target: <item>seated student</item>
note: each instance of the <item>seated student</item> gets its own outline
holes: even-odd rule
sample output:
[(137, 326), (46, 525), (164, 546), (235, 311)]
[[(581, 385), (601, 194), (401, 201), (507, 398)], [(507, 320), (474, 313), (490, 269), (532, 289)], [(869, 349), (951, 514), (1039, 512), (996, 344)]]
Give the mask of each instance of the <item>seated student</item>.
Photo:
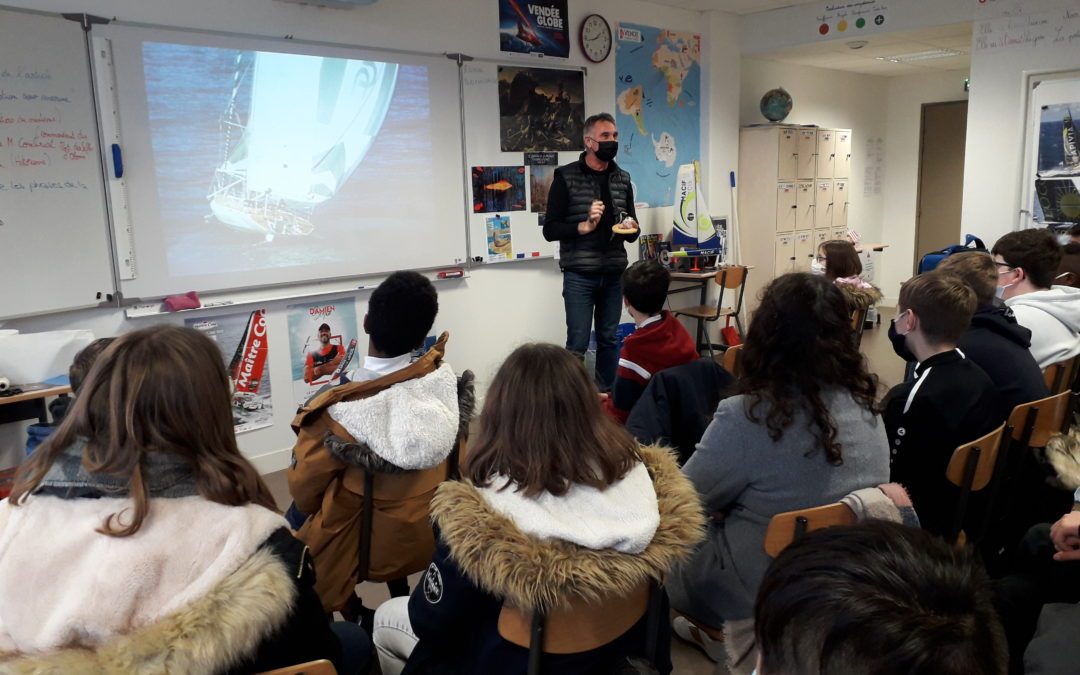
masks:
[[(1080, 243), (1072, 241), (1063, 246), (1062, 251), (1062, 257), (1054, 279), (1054, 285), (1068, 286), (1074, 288), (1080, 288)], [(1075, 228), (1080, 228), (1078, 224)]]
[(370, 643), (358, 626), (341, 623), (332, 631), (313, 588), (313, 574), (306, 548), (291, 535), (259, 473), (237, 450), (228, 382), (218, 347), (205, 335), (188, 328), (157, 326), (122, 335), (98, 358), (63, 425), (20, 469), (11, 497), (0, 504), (0, 670), (6, 672), (160, 672), (195, 673), (259, 672), (317, 659), (330, 659), (340, 672), (359, 673), (370, 657)]
[[(466, 370), (460, 381), (444, 358), (448, 335), (444, 333), (424, 356), (410, 364), (411, 352), (421, 346), (438, 312), (437, 294), (429, 279), (415, 272), (395, 272), (372, 293), (363, 326), (371, 341), (363, 366), (349, 373), (349, 383), (322, 391), (301, 407), (292, 425), (298, 436), (288, 477), (290, 493), (303, 520), (296, 536), (311, 548), (317, 573), (316, 586), (326, 611), (342, 611), (346, 619), (371, 622), (372, 612), (363, 608), (354, 590), (359, 580), (390, 581), (393, 595), (408, 594), (406, 577), (425, 568), (435, 547), (429, 520), (429, 503), (437, 486), (448, 477), (448, 458), (464, 439), (472, 409), (472, 374)], [(365, 480), (374, 479), (374, 500), (369, 566), (366, 572), (358, 569)]]
[(72, 390), (72, 397), (62, 396), (57, 398), (49, 404), (49, 409), (54, 421), (50, 424), (32, 424), (27, 428), (28, 438), (26, 449), (26, 455), (30, 454), (55, 431), (68, 411), (83, 381), (97, 358), (112, 342), (115, 338), (110, 337), (95, 340), (78, 352), (69, 368), (69, 385)]
[(811, 264), (811, 273), (822, 275), (837, 286), (843, 293), (851, 311), (865, 311), (883, 298), (881, 291), (861, 278), (863, 268), (857, 251), (851, 242), (843, 240), (831, 240), (823, 243), (818, 249), (815, 259)]
[(887, 522), (873, 521), (864, 524), (816, 530), (793, 542), (774, 560), (760, 586), (755, 611), (755, 635), (759, 653), (757, 675), (836, 675), (854, 673), (882, 675), (1004, 675), (1008, 659), (1001, 627), (991, 603), (989, 582), (979, 564), (967, 550), (954, 548), (922, 531)]
[(888, 482), (888, 449), (884, 426), (873, 411), (877, 385), (854, 343), (848, 310), (842, 293), (824, 278), (803, 273), (782, 275), (768, 285), (749, 328), (743, 352), (743, 374), (737, 384), (737, 395), (721, 401), (712, 422), (683, 470), (697, 488), (707, 512), (723, 514), (710, 522), (709, 543), (699, 549), (688, 564), (678, 567), (666, 584), (673, 608), (687, 616), (676, 620), (676, 634), (701, 646), (714, 661), (723, 659), (724, 646), (690, 624), (719, 629), (725, 620), (750, 619), (758, 586), (770, 560), (762, 546), (769, 519), (778, 513), (835, 502), (857, 489)]
[(1041, 369), (1080, 354), (1080, 289), (1053, 285), (1062, 256), (1061, 248), (1051, 233), (1044, 229), (1029, 229), (1006, 234), (994, 244), (992, 251), (998, 270), (998, 290), (1005, 303), (1014, 313), (1019, 324), (1031, 330), (1031, 352)]
[[(990, 254), (972, 251), (953, 254), (943, 259), (935, 271), (954, 275), (974, 292), (977, 304), (970, 323), (957, 342), (957, 347), (963, 355), (984, 370), (993, 382), (1006, 409), (1011, 411), (1015, 406), (1044, 398), (1050, 395), (1041, 371), (1029, 350), (1031, 331), (1018, 323), (1009, 308), (995, 305), (995, 291), (997, 280), (997, 268)], [(897, 354), (907, 361), (915, 361), (915, 356), (905, 347), (905, 338), (897, 334), (895, 323), (890, 326), (889, 337)]]
[(653, 375), (662, 370), (695, 360), (699, 357), (694, 340), (676, 317), (664, 308), (670, 281), (670, 272), (657, 261), (638, 261), (624, 271), (621, 278), (625, 306), (637, 326), (636, 331), (625, 339), (620, 355), (616, 377), (611, 394), (604, 399), (605, 410), (621, 423), (625, 423), (629, 414)]
[[(704, 517), (695, 492), (667, 450), (641, 446), (602, 411), (593, 383), (576, 356), (556, 345), (531, 344), (517, 348), (503, 363), (491, 384), (476, 434), (463, 465), (464, 480), (441, 484), (431, 507), (439, 542), (434, 559), (411, 598), (394, 598), (377, 608), (375, 638), (384, 675), (406, 672), (525, 673), (529, 651), (502, 638), (500, 615), (506, 606), (529, 614), (538, 606), (571, 622), (576, 616), (567, 607), (614, 602), (624, 607), (627, 598), (664, 579), (675, 562), (685, 559), (700, 540)], [(648, 612), (639, 619), (623, 610), (603, 617), (603, 621), (624, 622), (627, 630), (602, 646), (563, 654), (543, 654), (543, 673), (577, 674), (608, 673), (628, 656), (644, 656)], [(671, 673), (669, 627), (659, 619), (655, 663), (659, 673)], [(659, 610), (666, 618), (668, 604), (661, 599)]]
[[(883, 404), (883, 416), (891, 447), (891, 480), (907, 487), (924, 529), (937, 534), (946, 534), (951, 526), (958, 491), (945, 479), (946, 468), (955, 449), (990, 432), (1003, 422), (1007, 412), (993, 383), (983, 370), (956, 348), (957, 342), (969, 326), (977, 304), (974, 292), (957, 277), (935, 270), (912, 278), (901, 287), (894, 324), (906, 347), (918, 361), (913, 380), (898, 385), (888, 392)], [(975, 523), (978, 509), (969, 507), (969, 516)]]

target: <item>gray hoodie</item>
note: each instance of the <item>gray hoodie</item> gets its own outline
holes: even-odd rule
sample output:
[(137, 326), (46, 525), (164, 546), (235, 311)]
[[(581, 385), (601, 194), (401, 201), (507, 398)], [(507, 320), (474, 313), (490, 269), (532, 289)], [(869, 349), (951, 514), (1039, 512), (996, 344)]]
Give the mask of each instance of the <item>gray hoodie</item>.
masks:
[(1080, 354), (1080, 289), (1064, 286), (1054, 286), (1050, 289), (1032, 292), (1006, 299), (1005, 303), (1013, 312), (1018, 323), (1032, 331), (1030, 351), (1041, 369)]

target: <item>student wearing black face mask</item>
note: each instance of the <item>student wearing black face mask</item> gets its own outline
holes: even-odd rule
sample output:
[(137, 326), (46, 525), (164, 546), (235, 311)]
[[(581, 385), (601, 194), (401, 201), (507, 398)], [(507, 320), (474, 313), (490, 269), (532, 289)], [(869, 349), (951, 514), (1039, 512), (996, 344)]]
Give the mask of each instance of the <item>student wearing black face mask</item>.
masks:
[(596, 380), (602, 392), (611, 389), (618, 363), (615, 334), (622, 308), (621, 274), (628, 264), (624, 243), (635, 241), (639, 235), (630, 175), (613, 161), (618, 151), (618, 132), (611, 114), (601, 113), (590, 117), (584, 122), (584, 151), (578, 161), (557, 168), (548, 196), (548, 209), (543, 227), (545, 240), (559, 242), (567, 332), (566, 349), (583, 356), (588, 346), (594, 315), (597, 347)]

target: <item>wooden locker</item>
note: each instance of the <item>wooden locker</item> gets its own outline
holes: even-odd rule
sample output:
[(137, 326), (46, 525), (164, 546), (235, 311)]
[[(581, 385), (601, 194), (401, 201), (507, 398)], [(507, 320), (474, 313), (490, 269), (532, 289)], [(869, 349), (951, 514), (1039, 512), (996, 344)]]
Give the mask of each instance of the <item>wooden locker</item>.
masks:
[(776, 233), (794, 231), (796, 224), (796, 213), (797, 209), (796, 198), (796, 188), (795, 183), (787, 182), (782, 182), (777, 185)]
[(774, 265), (774, 275), (777, 276), (794, 271), (794, 234), (783, 234), (776, 236), (775, 256)]
[(794, 247), (795, 265), (794, 263), (795, 271), (804, 272), (809, 272), (811, 262), (814, 257), (814, 239), (812, 231), (796, 232)]
[(798, 161), (799, 161), (797, 136), (795, 128), (779, 128), (778, 164), (777, 179), (786, 181), (796, 179), (798, 175)]
[(796, 184), (796, 212), (795, 229), (800, 230), (810, 230), (814, 228), (815, 211), (815, 183), (812, 181), (803, 181)]
[(832, 239), (832, 234), (830, 230), (813, 230), (814, 240), (814, 252), (816, 256), (818, 250), (822, 244)]
[(834, 130), (820, 129), (817, 132), (817, 144), (816, 149), (817, 157), (816, 178), (833, 178), (835, 174), (836, 142), (835, 134)]
[(811, 179), (815, 177), (816, 168), (817, 146), (817, 131), (813, 129), (800, 129), (797, 133), (798, 173), (797, 179)]
[(846, 179), (842, 180), (834, 180), (833, 205), (833, 226), (847, 228), (848, 222), (849, 197), (848, 187), (849, 183)]
[(836, 133), (836, 140), (834, 177), (839, 178), (850, 178), (852, 150), (852, 134), (851, 130), (838, 130)]
[(818, 228), (829, 228), (833, 227), (833, 181), (829, 180), (816, 180), (815, 205), (816, 210), (815, 225)]
[(835, 228), (831, 231), (832, 235), (832, 239), (846, 241), (850, 241), (848, 237), (846, 228)]

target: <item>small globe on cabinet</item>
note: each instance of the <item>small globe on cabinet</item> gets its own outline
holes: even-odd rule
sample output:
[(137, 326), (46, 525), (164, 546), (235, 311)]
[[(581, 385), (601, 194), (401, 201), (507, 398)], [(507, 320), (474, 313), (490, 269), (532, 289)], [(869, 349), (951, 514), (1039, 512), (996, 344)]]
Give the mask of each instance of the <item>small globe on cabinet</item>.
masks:
[(782, 88), (777, 87), (765, 93), (761, 99), (760, 104), (760, 110), (764, 117), (772, 122), (779, 122), (786, 118), (791, 111), (793, 106), (793, 101), (789, 93)]

